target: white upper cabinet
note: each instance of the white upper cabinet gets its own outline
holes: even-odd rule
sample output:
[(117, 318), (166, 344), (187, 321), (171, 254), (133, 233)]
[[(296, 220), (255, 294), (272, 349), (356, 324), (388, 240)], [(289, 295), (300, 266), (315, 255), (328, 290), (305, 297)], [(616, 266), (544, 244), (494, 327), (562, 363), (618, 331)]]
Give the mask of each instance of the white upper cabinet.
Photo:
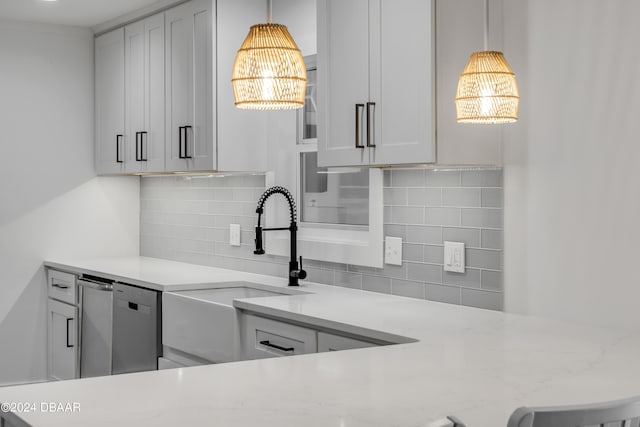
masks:
[(99, 174), (215, 171), (266, 171), (267, 114), (261, 111), (240, 110), (235, 107), (231, 81), (231, 75), (236, 53), (245, 38), (250, 26), (266, 20), (266, 4), (264, 0), (191, 0), (146, 19), (135, 22), (96, 38), (96, 165)]
[(214, 135), (214, 127), (213, 100), (215, 96), (213, 81), (213, 59), (212, 4), (210, 0), (195, 0), (166, 11), (166, 59), (166, 171), (195, 171), (216, 169), (216, 155)]
[(99, 174), (116, 174), (125, 172), (125, 144), (124, 140), (125, 126), (125, 67), (124, 63), (125, 53), (124, 29), (120, 28), (96, 38), (95, 43), (95, 131), (96, 169)]
[(318, 0), (318, 115), (319, 129), (318, 142), (319, 164), (324, 166), (383, 165), (394, 164), (427, 163), (435, 161), (433, 26), (433, 5), (431, 1), (419, 0)]
[(165, 158), (164, 64), (165, 33), (164, 14), (158, 14), (139, 22), (128, 25), (125, 29), (125, 87), (126, 101), (125, 106), (126, 128), (124, 140), (126, 147), (125, 169), (127, 173), (142, 172), (160, 172), (164, 170)]

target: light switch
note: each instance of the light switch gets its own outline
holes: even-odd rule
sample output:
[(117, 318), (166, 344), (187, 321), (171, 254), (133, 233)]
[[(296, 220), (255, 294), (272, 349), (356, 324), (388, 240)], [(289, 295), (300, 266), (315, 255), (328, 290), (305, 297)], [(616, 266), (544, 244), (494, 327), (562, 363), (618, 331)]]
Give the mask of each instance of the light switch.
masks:
[(463, 273), (465, 272), (465, 244), (460, 242), (450, 242), (444, 241), (444, 270), (452, 272)]
[(229, 241), (231, 246), (240, 246), (240, 225), (238, 224), (230, 224), (230, 228)]
[(385, 237), (385, 263), (392, 265), (402, 265), (402, 238), (392, 237)]

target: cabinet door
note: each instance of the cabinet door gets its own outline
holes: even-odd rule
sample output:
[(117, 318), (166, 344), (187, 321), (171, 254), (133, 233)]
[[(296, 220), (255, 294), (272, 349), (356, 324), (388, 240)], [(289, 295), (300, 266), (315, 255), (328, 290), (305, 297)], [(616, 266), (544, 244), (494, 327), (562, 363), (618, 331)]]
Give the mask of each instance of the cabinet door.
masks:
[(193, 171), (214, 169), (216, 165), (216, 154), (213, 137), (213, 98), (214, 92), (212, 76), (213, 52), (212, 24), (213, 16), (210, 0), (193, 0), (169, 10), (165, 14), (166, 94), (166, 170), (171, 171)]
[(165, 132), (164, 73), (165, 68), (164, 59), (164, 14), (160, 14), (129, 25), (125, 29), (125, 45), (126, 123), (125, 142), (127, 147), (125, 162), (126, 172), (160, 172), (164, 170), (165, 155), (164, 150), (165, 140), (164, 136)]
[(369, 148), (356, 148), (356, 144), (366, 146), (365, 119), (365, 106), (369, 99), (369, 30), (370, 26), (369, 11), (371, 0), (318, 0), (318, 150), (318, 165), (323, 166), (341, 166), (369, 164)]
[(371, 149), (370, 165), (425, 163), (435, 162), (435, 119), (433, 3), (429, 0), (377, 0), (370, 10), (371, 21), (371, 66), (370, 70), (371, 82), (370, 102), (367, 106), (368, 125), (367, 138), (376, 147)]
[(346, 350), (362, 348), (373, 347), (377, 345), (365, 341), (322, 332), (318, 332), (318, 341), (317, 343), (318, 347), (317, 352), (325, 352)]
[(95, 43), (95, 129), (96, 169), (98, 174), (115, 174), (124, 172), (125, 145), (124, 140), (125, 95), (124, 38), (124, 29), (120, 28), (96, 38)]
[(78, 307), (48, 299), (48, 375), (49, 379), (57, 380), (72, 379), (77, 378), (78, 344), (77, 335), (78, 337)]

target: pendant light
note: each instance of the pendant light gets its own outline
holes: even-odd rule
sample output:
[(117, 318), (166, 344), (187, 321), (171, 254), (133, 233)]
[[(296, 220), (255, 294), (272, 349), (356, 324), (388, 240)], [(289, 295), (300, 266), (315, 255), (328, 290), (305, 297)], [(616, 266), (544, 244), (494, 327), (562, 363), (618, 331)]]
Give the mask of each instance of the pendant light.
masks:
[(271, 0), (267, 0), (267, 23), (254, 25), (250, 27), (249, 33), (238, 51), (233, 68), (232, 82), (235, 98), (235, 104), (238, 108), (247, 109), (270, 110), (300, 108), (304, 106), (306, 87), (306, 67), (301, 53), (286, 26), (272, 23), (271, 19), (272, 11)]
[(519, 93), (515, 77), (502, 52), (488, 51), (488, 29), (489, 13), (488, 0), (484, 0), (484, 51), (472, 53), (470, 59), (459, 78), (455, 100), (457, 116), (457, 122), (462, 123), (497, 124), (517, 122), (518, 116)]

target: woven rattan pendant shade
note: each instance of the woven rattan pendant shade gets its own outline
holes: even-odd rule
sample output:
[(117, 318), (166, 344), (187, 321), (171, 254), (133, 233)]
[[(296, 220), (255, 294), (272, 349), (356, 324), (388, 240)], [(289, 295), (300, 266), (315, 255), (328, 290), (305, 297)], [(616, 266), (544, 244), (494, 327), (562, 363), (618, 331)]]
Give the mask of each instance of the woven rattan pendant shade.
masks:
[(268, 23), (251, 26), (249, 33), (238, 51), (233, 68), (232, 81), (235, 98), (235, 104), (238, 108), (266, 110), (279, 109), (290, 109), (303, 107), (305, 99), (306, 83), (306, 69), (302, 55), (295, 42), (284, 25)]
[(501, 52), (491, 51), (474, 52), (459, 79), (455, 101), (457, 113), (457, 122), (466, 123), (483, 123), (490, 124), (511, 123), (517, 121), (518, 115), (519, 94), (515, 76)]

